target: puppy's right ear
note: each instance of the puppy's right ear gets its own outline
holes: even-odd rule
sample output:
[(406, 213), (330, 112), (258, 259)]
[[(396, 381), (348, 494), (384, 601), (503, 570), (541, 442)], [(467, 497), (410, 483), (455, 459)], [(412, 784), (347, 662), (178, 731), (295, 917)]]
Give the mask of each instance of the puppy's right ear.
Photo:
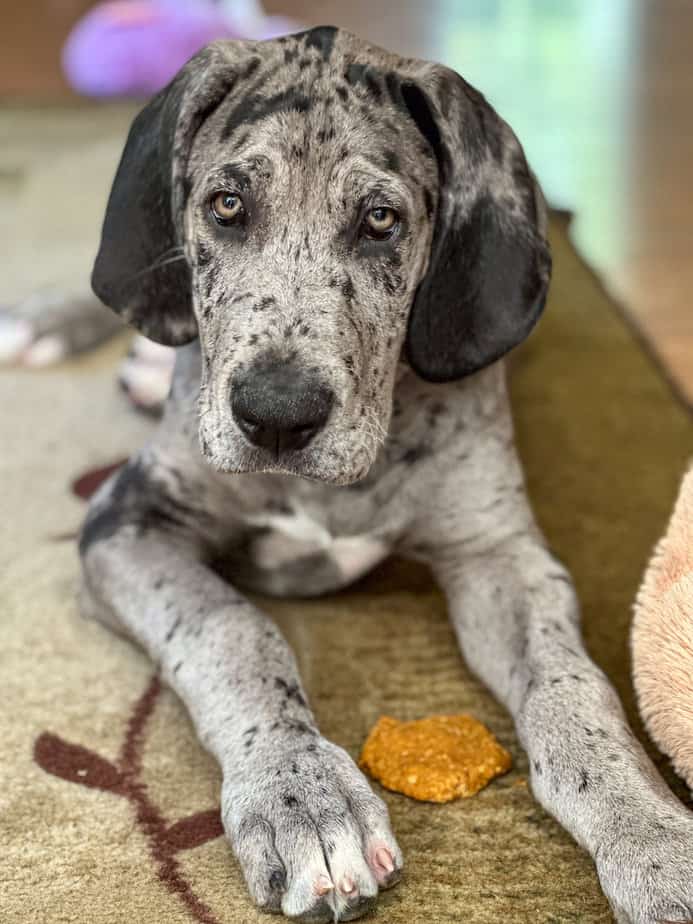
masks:
[(160, 343), (176, 347), (197, 337), (197, 326), (193, 311), (190, 268), (184, 256), (181, 216), (186, 196), (186, 167), (194, 137), (201, 125), (239, 81), (244, 65), (253, 57), (248, 44), (237, 42), (218, 42), (208, 46), (192, 58), (167, 87), (154, 97), (133, 121), (112, 187), (103, 224), (101, 241), (92, 275), (92, 288), (100, 299), (145, 335)]

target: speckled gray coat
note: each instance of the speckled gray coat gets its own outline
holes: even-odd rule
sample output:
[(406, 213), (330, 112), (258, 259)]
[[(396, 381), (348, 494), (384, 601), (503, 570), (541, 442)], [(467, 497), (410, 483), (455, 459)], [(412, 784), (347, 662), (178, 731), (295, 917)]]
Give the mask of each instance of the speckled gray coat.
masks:
[(95, 497), (81, 538), (87, 609), (143, 646), (187, 705), (203, 744), (218, 758), (223, 774), (223, 821), (256, 903), (303, 921), (348, 920), (363, 914), (400, 875), (403, 859), (382, 804), (345, 752), (319, 735), (291, 653), (274, 624), (242, 595), (246, 586), (275, 594), (316, 595), (346, 585), (393, 551), (430, 563), (448, 596), (451, 615), (465, 659), (515, 716), (520, 738), (530, 757), (533, 793), (591, 853), (618, 920), (642, 924), (693, 919), (693, 820), (668, 792), (627, 727), (617, 696), (584, 651), (572, 581), (547, 549), (529, 510), (515, 449), (501, 357), (527, 335), (542, 311), (550, 270), (541, 195), (514, 134), (475, 90), (444, 67), (392, 55), (338, 30), (323, 28), (267, 43), (219, 42), (196, 56), (134, 122), (113, 187), (92, 283), (99, 296), (151, 338), (181, 347), (163, 420), (150, 442)]

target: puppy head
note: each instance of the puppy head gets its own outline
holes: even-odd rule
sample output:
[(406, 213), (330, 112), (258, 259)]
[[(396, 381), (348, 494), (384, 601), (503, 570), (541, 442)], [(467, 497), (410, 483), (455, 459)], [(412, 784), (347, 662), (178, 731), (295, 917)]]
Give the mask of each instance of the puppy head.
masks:
[(428, 381), (449, 381), (470, 374), (503, 355), (526, 336), (542, 310), (550, 269), (541, 198), (516, 138), (483, 98), (455, 73), (437, 65), (396, 57), (333, 28), (323, 28), (269, 42), (219, 42), (200, 52), (134, 121), (113, 186), (92, 281), (96, 294), (153, 340), (177, 346), (199, 336), (204, 367), (200, 401), (200, 440), (203, 453), (216, 468), (229, 472), (276, 471), (347, 484), (365, 476), (388, 429), (397, 364), (403, 359)]

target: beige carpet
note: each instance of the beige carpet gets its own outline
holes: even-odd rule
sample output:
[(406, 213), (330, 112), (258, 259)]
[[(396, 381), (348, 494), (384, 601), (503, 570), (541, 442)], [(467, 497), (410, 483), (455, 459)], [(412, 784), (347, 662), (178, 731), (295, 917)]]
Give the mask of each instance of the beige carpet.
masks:
[[(218, 768), (197, 744), (185, 713), (172, 693), (159, 689), (147, 660), (125, 642), (79, 617), (75, 601), (78, 565), (71, 534), (83, 516), (83, 502), (70, 493), (70, 480), (83, 471), (119, 458), (141, 442), (150, 425), (127, 411), (112, 382), (120, 344), (46, 374), (1, 373), (0, 506), (3, 527), (0, 540), (0, 923), (86, 922), (249, 924), (266, 920), (249, 903), (233, 856), (217, 829)], [(356, 754), (370, 726), (381, 712), (407, 719), (435, 712), (469, 711), (489, 725), (514, 755), (516, 769), (471, 800), (436, 807), (385, 794), (407, 862), (407, 879), (384, 897), (372, 920), (397, 924), (432, 922), (606, 922), (612, 920), (588, 858), (533, 801), (526, 784), (526, 766), (507, 715), (467, 672), (456, 651), (440, 597), (421, 573), (391, 564), (353, 591), (322, 601), (268, 604), (298, 651), (302, 670), (324, 733)], [(555, 232), (556, 277), (547, 317), (513, 364), (518, 433), (526, 461), (531, 494), (554, 547), (574, 571), (584, 606), (588, 645), (633, 709), (626, 652), (630, 604), (649, 551), (667, 519), (680, 474), (693, 450), (691, 422), (558, 226)]]

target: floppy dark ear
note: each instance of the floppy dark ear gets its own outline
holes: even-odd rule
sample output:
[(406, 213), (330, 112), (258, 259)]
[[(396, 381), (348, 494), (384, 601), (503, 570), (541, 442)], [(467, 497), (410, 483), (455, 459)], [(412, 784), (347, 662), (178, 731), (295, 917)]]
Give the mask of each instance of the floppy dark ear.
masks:
[(439, 198), (428, 270), (417, 291), (410, 315), (406, 349), (410, 364), (422, 378), (432, 381), (449, 381), (471, 374), (499, 358), (527, 337), (543, 310), (550, 277), (551, 259), (545, 235), (544, 200), (514, 134), (481, 95), (453, 71), (433, 65), (412, 80), (404, 78), (400, 84), (401, 99), (435, 154), (439, 176)]
[(192, 58), (168, 86), (155, 96), (133, 121), (115, 177), (106, 210), (101, 240), (92, 275), (92, 289), (101, 300), (150, 338), (166, 345), (179, 345), (190, 341), (198, 335), (192, 307), (191, 276), (189, 265), (183, 255), (180, 213), (183, 207), (187, 161), (194, 136), (204, 120), (223, 99), (237, 80), (238, 43), (220, 42), (209, 46)]

